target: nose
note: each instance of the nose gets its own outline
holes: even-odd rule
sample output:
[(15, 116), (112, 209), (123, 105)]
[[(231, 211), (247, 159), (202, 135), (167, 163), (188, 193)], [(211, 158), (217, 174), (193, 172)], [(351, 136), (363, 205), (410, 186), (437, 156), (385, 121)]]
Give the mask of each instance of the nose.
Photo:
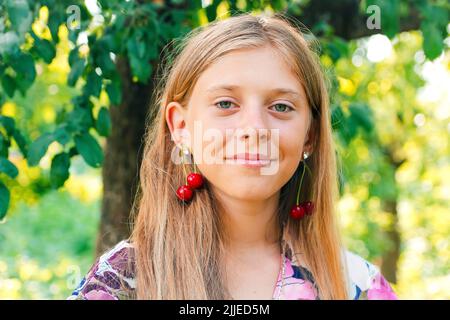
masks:
[(257, 128), (252, 126), (248, 126), (242, 129), (238, 129), (238, 139), (241, 141), (249, 141), (253, 140), (261, 142), (263, 140), (267, 140), (269, 135), (269, 129), (265, 128)]
[(243, 108), (244, 109), (241, 115), (241, 120), (238, 127), (238, 139), (242, 142), (247, 142), (260, 143), (268, 140), (270, 131), (267, 124), (267, 119), (264, 112), (264, 108), (259, 104), (253, 104)]

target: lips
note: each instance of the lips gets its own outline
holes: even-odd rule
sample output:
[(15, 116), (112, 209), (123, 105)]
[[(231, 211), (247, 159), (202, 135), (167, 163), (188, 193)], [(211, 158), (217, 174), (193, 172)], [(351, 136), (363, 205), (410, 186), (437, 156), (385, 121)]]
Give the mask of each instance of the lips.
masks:
[(225, 159), (227, 163), (231, 164), (235, 164), (242, 165), (246, 167), (255, 168), (262, 167), (270, 165), (271, 161), (272, 160), (268, 157), (264, 155), (259, 154), (241, 153)]
[(237, 154), (230, 158), (227, 159), (236, 160), (270, 160), (270, 158), (266, 156), (259, 154), (241, 153), (239, 154)]

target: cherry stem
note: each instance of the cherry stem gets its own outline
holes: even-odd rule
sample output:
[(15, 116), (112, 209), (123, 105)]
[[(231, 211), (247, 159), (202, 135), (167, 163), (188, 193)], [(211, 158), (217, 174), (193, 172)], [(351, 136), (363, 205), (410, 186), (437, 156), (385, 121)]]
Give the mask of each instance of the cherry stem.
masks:
[(299, 185), (299, 186), (297, 194), (296, 205), (299, 205), (300, 192), (302, 183), (304, 177), (305, 169), (306, 165), (304, 161), (303, 164), (303, 170)]
[(196, 172), (197, 174), (197, 167), (194, 160), (193, 154), (191, 154), (192, 163), (194, 170), (193, 168), (195, 174)]
[(305, 162), (304, 163), (304, 164), (306, 168), (307, 169), (309, 174), (310, 174), (311, 177), (312, 175), (312, 173), (308, 166), (307, 166)]
[(187, 175), (187, 174), (185, 166), (184, 159), (185, 155), (182, 149), (180, 149), (180, 154), (182, 161), (182, 166), (185, 177), (186, 179)]
[(189, 151), (191, 162), (192, 162), (193, 172), (196, 173), (197, 173), (197, 167), (195, 163), (193, 154), (190, 152)]

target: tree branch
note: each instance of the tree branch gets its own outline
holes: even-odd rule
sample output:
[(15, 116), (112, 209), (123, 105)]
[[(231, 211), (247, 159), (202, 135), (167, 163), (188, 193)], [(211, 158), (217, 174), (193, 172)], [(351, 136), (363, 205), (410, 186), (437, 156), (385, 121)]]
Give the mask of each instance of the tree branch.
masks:
[[(383, 33), (383, 30), (368, 29), (366, 23), (369, 16), (360, 11), (360, 1), (356, 0), (343, 0), (341, 1), (327, 0), (321, 1), (310, 1), (306, 6), (302, 8), (302, 13), (298, 16), (294, 16), (311, 30), (318, 21), (323, 21), (333, 27), (335, 35), (347, 40), (355, 39), (379, 33)], [(420, 29), (420, 14), (415, 8), (411, 8), (408, 17), (400, 17), (399, 26), (399, 32), (414, 30)], [(383, 20), (380, 25), (383, 26)]]

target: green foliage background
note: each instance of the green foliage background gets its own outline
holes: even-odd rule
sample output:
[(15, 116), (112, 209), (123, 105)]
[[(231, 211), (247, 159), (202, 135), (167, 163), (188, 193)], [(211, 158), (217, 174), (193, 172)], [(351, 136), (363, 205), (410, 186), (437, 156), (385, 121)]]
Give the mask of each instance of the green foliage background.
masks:
[[(82, 1), (55, 1), (7, 0), (0, 5), (0, 218), (4, 218), (0, 228), (0, 298), (65, 298), (92, 262), (101, 193), (100, 168), (103, 162), (102, 146), (111, 129), (109, 110), (122, 102), (121, 80), (114, 63), (119, 59), (127, 59), (135, 82), (148, 83), (153, 72), (151, 61), (158, 59), (162, 47), (171, 39), (180, 37), (194, 27), (241, 12), (286, 12), (300, 17), (306, 1), (210, 1), (206, 7), (199, 1), (98, 1), (97, 12)], [(424, 75), (430, 68), (444, 80), (449, 80), (448, 23), (449, 5), (444, 1), (361, 1), (359, 14), (364, 15), (366, 7), (374, 3), (381, 8), (382, 33), (389, 37), (393, 54), (379, 62), (367, 60), (370, 38), (344, 39), (336, 35), (332, 26), (324, 18), (310, 28), (321, 44), (321, 60), (331, 81), (332, 121), (342, 167), (340, 213), (346, 244), (352, 250), (377, 264), (392, 244), (385, 234), (394, 227), (401, 235), (401, 253), (398, 265), (398, 282), (394, 287), (401, 298), (450, 298), (448, 209), (450, 189), (449, 102), (448, 90), (435, 89), (440, 95), (429, 100), (420, 95), (436, 84)], [(414, 11), (419, 12), (420, 26), (417, 31), (401, 32), (400, 22)], [(73, 11), (66, 11), (72, 6), (79, 8), (81, 20), (68, 29), (65, 22)], [(398, 221), (394, 221), (382, 203), (393, 200), (397, 202)]]

